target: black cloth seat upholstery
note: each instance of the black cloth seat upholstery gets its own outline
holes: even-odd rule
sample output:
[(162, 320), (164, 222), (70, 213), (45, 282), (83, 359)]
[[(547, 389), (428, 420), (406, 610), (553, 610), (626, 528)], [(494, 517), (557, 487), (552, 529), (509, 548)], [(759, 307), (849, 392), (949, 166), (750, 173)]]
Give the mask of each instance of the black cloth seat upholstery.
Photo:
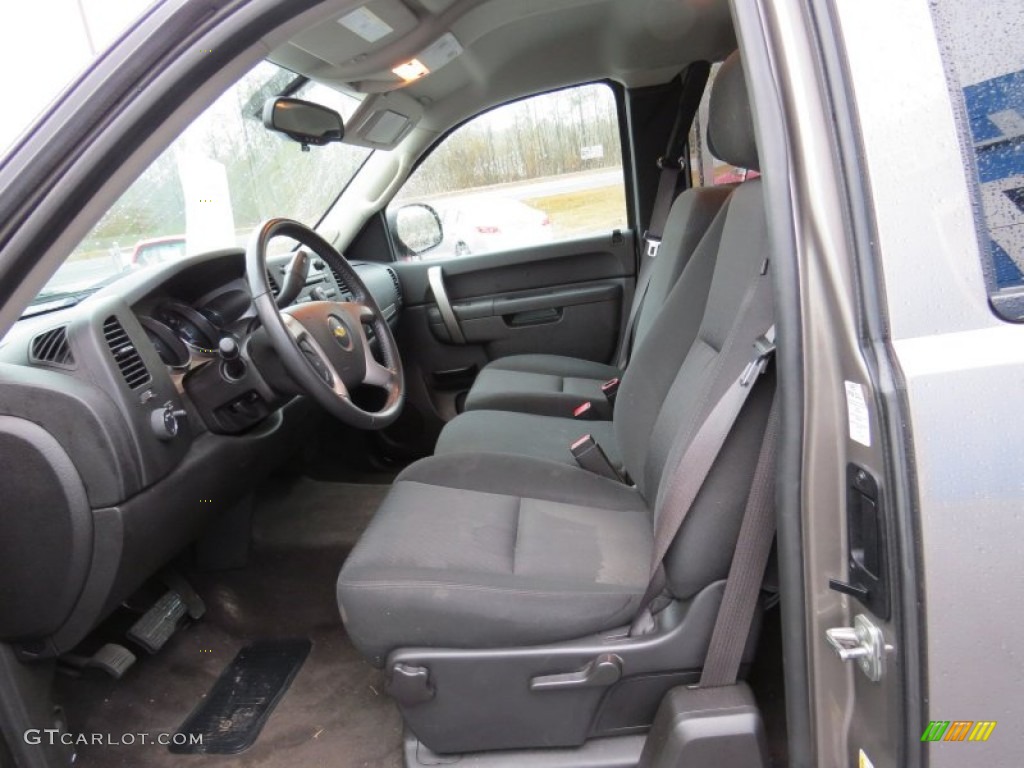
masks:
[[(571, 418), (573, 409), (588, 399), (598, 407), (603, 418), (609, 418), (612, 410), (606, 406), (601, 384), (624, 375), (624, 370), (616, 366), (558, 355), (529, 354), (509, 356), (492, 361), (480, 371), (466, 398), (465, 410), (500, 410)], [(665, 306), (669, 295), (718, 212), (732, 191), (730, 186), (688, 189), (675, 200), (670, 212), (658, 257), (651, 266), (651, 276), (646, 296), (634, 296), (634, 302), (642, 301), (635, 325), (634, 348), (648, 334)]]
[(400, 646), (494, 647), (538, 644), (574, 638), (629, 621), (646, 589), (653, 543), (650, 515), (638, 491), (579, 469), (521, 457), (500, 457), (461, 454), (418, 461), (400, 475), (359, 544), (347, 560), (338, 583), (343, 618), (354, 643), (379, 665), (390, 650)]
[(480, 371), (466, 399), (465, 411), (486, 410), (502, 410), (560, 417), (570, 417), (574, 408), (588, 400), (600, 406), (606, 400), (601, 388), (602, 384), (614, 378), (621, 378), (623, 370), (615, 366), (565, 356), (545, 354), (522, 354), (500, 358), (488, 364)]
[[(337, 595), (346, 628), (356, 645), (378, 666), (394, 650), (413, 647), (462, 648), (520, 647), (580, 637), (629, 624), (646, 589), (653, 551), (653, 531), (661, 515), (668, 457), (691, 442), (704, 418), (753, 358), (755, 340), (773, 323), (772, 282), (766, 274), (767, 236), (760, 178), (740, 184), (712, 227), (719, 235), (698, 247), (654, 326), (638, 349), (620, 389), (612, 428), (619, 459), (635, 483), (633, 488), (551, 459), (483, 451), (459, 452), (453, 437), (448, 452), (413, 464), (399, 476), (375, 518), (341, 569)], [(666, 598), (683, 602), (727, 576), (772, 397), (771, 380), (758, 384), (729, 435), (665, 559)], [(750, 114), (738, 58), (734, 55), (721, 67), (712, 96), (709, 130), (722, 160), (741, 167), (758, 168)], [(528, 414), (502, 413), (503, 418), (526, 416), (538, 435), (544, 423), (561, 421)]]
[(583, 421), (575, 419), (502, 411), (472, 411), (460, 415), (443, 429), (435, 449), (435, 456), (457, 453), (476, 453), (485, 452), (524, 456), (575, 465), (569, 450), (570, 445), (581, 436), (590, 433), (602, 447), (612, 464), (617, 468), (624, 466), (612, 421)]

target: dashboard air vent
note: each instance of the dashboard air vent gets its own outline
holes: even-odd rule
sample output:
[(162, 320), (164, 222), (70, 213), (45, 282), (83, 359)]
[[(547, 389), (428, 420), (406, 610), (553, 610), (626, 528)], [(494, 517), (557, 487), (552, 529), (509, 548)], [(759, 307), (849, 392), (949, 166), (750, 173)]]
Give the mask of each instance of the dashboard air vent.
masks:
[(62, 326), (45, 332), (33, 338), (30, 349), (30, 362), (68, 368), (73, 367), (75, 362), (69, 345), (67, 333), (67, 326)]
[(352, 301), (354, 297), (352, 292), (347, 284), (333, 265), (328, 262), (328, 267), (341, 294), (342, 301)]
[(268, 269), (266, 273), (269, 286), (273, 295), (276, 296), (280, 293), (280, 287), (277, 281), (274, 277), (270, 269)]
[(134, 344), (121, 324), (115, 316), (109, 316), (104, 323), (103, 328), (105, 340), (129, 388), (136, 389), (150, 382), (151, 376)]
[(387, 266), (387, 269), (395, 288), (397, 303), (401, 305), (403, 299), (401, 282), (397, 273), (393, 268)]

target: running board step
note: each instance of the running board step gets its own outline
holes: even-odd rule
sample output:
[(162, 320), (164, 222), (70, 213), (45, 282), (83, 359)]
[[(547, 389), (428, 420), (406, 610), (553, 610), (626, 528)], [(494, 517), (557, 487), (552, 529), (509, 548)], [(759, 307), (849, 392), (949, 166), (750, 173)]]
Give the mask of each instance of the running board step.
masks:
[(128, 637), (151, 654), (159, 652), (178, 628), (179, 622), (188, 612), (188, 607), (178, 592), (171, 590), (166, 593), (128, 630)]

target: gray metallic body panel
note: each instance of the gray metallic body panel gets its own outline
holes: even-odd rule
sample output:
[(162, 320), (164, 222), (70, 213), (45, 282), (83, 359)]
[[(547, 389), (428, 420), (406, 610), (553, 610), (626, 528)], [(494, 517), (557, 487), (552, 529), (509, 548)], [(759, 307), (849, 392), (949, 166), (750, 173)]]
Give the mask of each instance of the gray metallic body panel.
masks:
[[(964, 765), (1015, 766), (1024, 752), (1024, 733), (1016, 725), (1024, 711), (1024, 660), (1018, 650), (1024, 640), (1024, 619), (1018, 610), (992, 611), (993, 606), (1018, 606), (1021, 577), (1019, 545), (1024, 533), (1024, 412), (1018, 406), (1024, 380), (1024, 327), (1000, 322), (988, 306), (972, 201), (951, 102), (927, 3), (884, 3), (890, 32), (881, 34), (875, 13), (883, 11), (879, 3), (844, 6), (842, 12), (870, 174), (893, 345), (904, 377), (915, 450), (923, 570), (921, 598), (925, 601), (928, 705), (924, 720), (997, 720), (1000, 725), (986, 744), (929, 744), (928, 763), (934, 767)], [(897, 100), (905, 102), (900, 112), (891, 107)], [(908, 177), (928, 182), (908, 185)]]

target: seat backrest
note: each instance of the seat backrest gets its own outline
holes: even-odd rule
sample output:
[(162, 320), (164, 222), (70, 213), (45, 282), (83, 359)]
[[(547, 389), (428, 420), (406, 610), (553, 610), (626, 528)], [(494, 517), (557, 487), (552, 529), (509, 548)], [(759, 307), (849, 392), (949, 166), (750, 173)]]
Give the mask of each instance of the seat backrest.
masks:
[[(702, 240), (667, 299), (666, 305), (637, 349), (618, 393), (614, 426), (625, 466), (657, 517), (659, 491), (667, 473), (666, 461), (676, 441), (690, 442), (707, 414), (752, 358), (754, 341), (773, 323), (773, 299), (768, 267), (767, 232), (761, 180), (757, 177), (736, 188)], [(666, 560), (669, 588), (678, 598), (690, 597), (709, 583), (727, 574), (771, 399), (771, 384), (766, 384), (751, 397), (708, 476)], [(720, 69), (711, 95), (707, 143), (719, 159), (740, 167), (759, 168), (751, 115), (739, 55), (732, 54)]]
[(637, 294), (633, 302), (642, 302), (635, 322), (634, 349), (652, 328), (667, 302), (668, 297), (713, 221), (732, 191), (731, 185), (687, 189), (678, 196), (671, 207), (666, 223), (658, 255), (650, 266), (650, 280), (645, 295)]

